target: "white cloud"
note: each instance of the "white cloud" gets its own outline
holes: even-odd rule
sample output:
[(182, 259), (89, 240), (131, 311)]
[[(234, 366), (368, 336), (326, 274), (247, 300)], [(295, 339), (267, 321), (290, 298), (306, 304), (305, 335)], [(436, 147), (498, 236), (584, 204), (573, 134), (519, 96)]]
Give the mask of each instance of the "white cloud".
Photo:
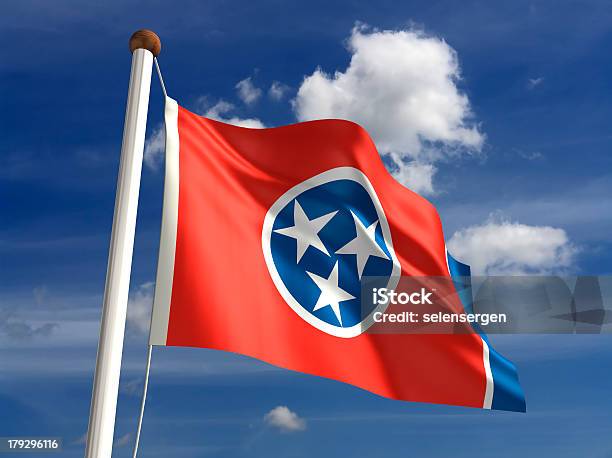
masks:
[(146, 282), (138, 287), (135, 293), (130, 298), (128, 302), (127, 319), (128, 325), (140, 333), (146, 334), (149, 331), (154, 292), (154, 282)]
[(295, 413), (285, 406), (277, 406), (264, 416), (264, 421), (268, 424), (279, 429), (281, 432), (288, 432), (301, 431), (306, 429), (306, 422)]
[(433, 164), (424, 163), (414, 160), (408, 160), (401, 155), (393, 152), (390, 156), (393, 161), (393, 166), (391, 170), (393, 175), (400, 183), (404, 184), (416, 192), (423, 194), (434, 194), (433, 179), (436, 169)]
[(221, 99), (220, 101), (206, 111), (204, 115), (208, 118), (231, 124), (242, 127), (253, 128), (265, 128), (265, 126), (259, 119), (253, 118), (247, 118), (245, 119), (237, 117), (227, 117), (228, 113), (235, 109), (234, 105)]
[(535, 78), (529, 78), (527, 82), (527, 88), (530, 90), (535, 89), (535, 88), (543, 83), (544, 79), (543, 77), (539, 77)]
[[(480, 151), (484, 142), (484, 136), (473, 121), (468, 97), (458, 89), (460, 70), (456, 52), (444, 41), (415, 30), (383, 31), (369, 30), (362, 26), (356, 26), (347, 43), (352, 56), (349, 67), (330, 75), (318, 69), (304, 80), (292, 105), (299, 120), (327, 118), (345, 118), (359, 123), (369, 131), (382, 154), (392, 154), (400, 172), (397, 177), (416, 191), (427, 193), (433, 191), (430, 180), (417, 176), (413, 173), (402, 173), (404, 162), (417, 161), (421, 169), (423, 164), (433, 165), (437, 161), (447, 159), (461, 153), (472, 153)], [(433, 167), (428, 170), (433, 174)]]
[(163, 122), (155, 128), (145, 143), (144, 156), (144, 162), (150, 169), (155, 171), (159, 169), (164, 155), (165, 147), (165, 130)]
[(51, 337), (60, 324), (53, 322), (25, 319), (22, 317), (23, 311), (15, 306), (10, 306), (0, 302), (0, 348), (8, 345), (11, 341), (23, 343), (29, 341)]
[(139, 396), (142, 392), (144, 383), (144, 379), (140, 378), (135, 378), (128, 381), (121, 380), (120, 385), (120, 392), (129, 396)]
[(123, 447), (129, 445), (132, 441), (132, 433), (127, 433), (117, 438), (114, 445), (118, 447)]
[(540, 160), (544, 159), (544, 155), (541, 152), (537, 151), (526, 151), (518, 148), (514, 148), (513, 150), (517, 155), (523, 159), (530, 161), (533, 161)]
[(254, 104), (262, 95), (262, 91), (253, 84), (251, 77), (248, 77), (238, 82), (235, 87), (237, 91), (238, 96), (245, 104), (250, 105)]
[(447, 244), (450, 253), (457, 258), (471, 265), (473, 275), (504, 275), (543, 274), (561, 272), (570, 267), (578, 250), (571, 242), (563, 229), (546, 226), (531, 226), (494, 217), (490, 217), (484, 224), (471, 226), (455, 232)]
[(269, 97), (276, 101), (279, 101), (283, 99), (290, 87), (278, 81), (274, 81), (270, 87), (268, 91)]

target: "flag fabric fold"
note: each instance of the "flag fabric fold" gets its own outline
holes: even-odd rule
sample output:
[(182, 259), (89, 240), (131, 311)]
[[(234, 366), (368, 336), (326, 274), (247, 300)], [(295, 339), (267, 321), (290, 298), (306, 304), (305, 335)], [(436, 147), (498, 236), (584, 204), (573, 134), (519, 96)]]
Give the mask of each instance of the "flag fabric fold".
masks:
[(243, 129), (196, 115), (166, 99), (166, 168), (162, 228), (150, 342), (154, 345), (201, 347), (241, 353), (289, 369), (342, 381), (391, 399), (520, 411), (526, 410), (515, 367), (490, 348), (486, 337), (477, 332), (461, 334), (368, 334), (376, 308), (364, 310), (360, 300), (362, 278), (375, 276), (391, 289), (399, 276), (437, 276), (450, 278), (460, 264), (447, 256), (442, 227), (437, 211), (428, 201), (402, 186), (387, 172), (369, 135), (358, 125), (344, 120), (321, 120), (268, 129)]

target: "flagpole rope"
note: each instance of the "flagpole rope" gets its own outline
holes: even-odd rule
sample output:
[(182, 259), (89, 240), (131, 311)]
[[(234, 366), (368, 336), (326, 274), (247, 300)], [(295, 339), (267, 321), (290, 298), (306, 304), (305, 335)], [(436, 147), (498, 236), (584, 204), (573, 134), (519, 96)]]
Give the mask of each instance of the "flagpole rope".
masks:
[(163, 78), (161, 72), (157, 57), (154, 57), (154, 61), (157, 72), (161, 86), (164, 96), (165, 97), (167, 97), (167, 94)]
[[(133, 453), (133, 458), (137, 457), (144, 414), (148, 389), (148, 384), (150, 371), (152, 352), (153, 345), (149, 344), (148, 347), (145, 375), (140, 411), (138, 421)], [(156, 55), (153, 59), (164, 97), (167, 97), (167, 93), (160, 67)], [(149, 342), (150, 340), (150, 330), (149, 332)]]
[(133, 458), (137, 457), (139, 443), (142, 425), (147, 394), (149, 377), (151, 363), (152, 349), (153, 346), (149, 344), (148, 349), (146, 369), (143, 389), (143, 393), (141, 403), (140, 413), (139, 415), (135, 441), (133, 453)]

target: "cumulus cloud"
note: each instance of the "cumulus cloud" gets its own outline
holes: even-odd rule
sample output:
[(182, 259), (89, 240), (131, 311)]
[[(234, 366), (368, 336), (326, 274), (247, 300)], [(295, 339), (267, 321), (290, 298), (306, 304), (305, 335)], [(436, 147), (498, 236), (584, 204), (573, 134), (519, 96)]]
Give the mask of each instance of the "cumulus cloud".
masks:
[(205, 112), (204, 116), (216, 120), (242, 127), (253, 128), (265, 128), (264, 124), (259, 119), (253, 118), (241, 118), (234, 116), (228, 116), (228, 113), (235, 109), (234, 105), (223, 100), (222, 99)]
[(435, 166), (430, 163), (424, 163), (417, 160), (410, 160), (397, 153), (391, 153), (389, 156), (392, 160), (390, 168), (393, 175), (398, 181), (404, 184), (417, 192), (424, 194), (434, 194), (433, 180), (436, 170)]
[(148, 333), (150, 325), (150, 319), (152, 308), (154, 293), (154, 282), (146, 282), (139, 286), (136, 291), (128, 301), (127, 318), (128, 325), (137, 332), (145, 334)]
[(459, 259), (471, 265), (473, 275), (503, 275), (548, 274), (558, 272), (562, 272), (571, 266), (577, 251), (564, 230), (548, 226), (532, 226), (506, 220), (492, 216), (484, 224), (471, 226), (454, 233), (447, 245), (450, 253)]
[(237, 90), (237, 95), (245, 104), (250, 105), (254, 104), (262, 95), (262, 91), (253, 84), (251, 77), (248, 77), (238, 82), (235, 87)]
[(283, 99), (290, 88), (286, 85), (280, 82), (274, 81), (271, 85), (268, 91), (268, 94), (270, 98), (276, 101), (279, 101)]
[(146, 166), (155, 171), (159, 169), (164, 155), (165, 147), (165, 130), (163, 122), (155, 128), (145, 142), (144, 157), (144, 162)]
[[(418, 169), (435, 173), (434, 163), (462, 153), (472, 153), (480, 151), (484, 142), (484, 136), (474, 121), (468, 97), (457, 86), (460, 79), (460, 69), (456, 52), (445, 41), (416, 30), (380, 31), (358, 26), (353, 29), (347, 46), (353, 57), (345, 70), (329, 74), (320, 69), (304, 79), (293, 102), (293, 108), (300, 121), (324, 118), (345, 118), (359, 123), (369, 131), (382, 154), (388, 155), (397, 166), (396, 177), (417, 192), (432, 193), (431, 179), (424, 179), (413, 173)], [(418, 166), (406, 169), (406, 162), (416, 161)], [(423, 165), (431, 165), (429, 169), (423, 169)]]
[(283, 432), (291, 432), (306, 430), (306, 424), (305, 420), (299, 417), (296, 413), (291, 411), (287, 406), (277, 406), (264, 416), (264, 421), (269, 425), (274, 427)]

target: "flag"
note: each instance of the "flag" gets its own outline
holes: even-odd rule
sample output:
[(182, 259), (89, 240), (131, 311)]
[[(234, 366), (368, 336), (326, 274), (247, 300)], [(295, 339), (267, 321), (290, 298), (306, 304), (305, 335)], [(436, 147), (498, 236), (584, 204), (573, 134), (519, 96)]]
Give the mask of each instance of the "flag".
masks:
[(360, 285), (364, 277), (380, 279), (391, 288), (400, 276), (437, 276), (452, 279), (440, 218), (431, 203), (401, 185), (389, 174), (366, 131), (355, 123), (342, 120), (321, 120), (268, 129), (247, 129), (201, 117), (166, 99), (166, 165), (162, 228), (150, 342), (154, 345), (200, 347), (240, 353), (289, 369), (345, 382), (386, 397), (401, 400), (522, 411), (526, 408), (514, 366), (492, 351), (486, 339), (477, 332), (448, 334), (370, 333), (375, 309), (363, 311)]

